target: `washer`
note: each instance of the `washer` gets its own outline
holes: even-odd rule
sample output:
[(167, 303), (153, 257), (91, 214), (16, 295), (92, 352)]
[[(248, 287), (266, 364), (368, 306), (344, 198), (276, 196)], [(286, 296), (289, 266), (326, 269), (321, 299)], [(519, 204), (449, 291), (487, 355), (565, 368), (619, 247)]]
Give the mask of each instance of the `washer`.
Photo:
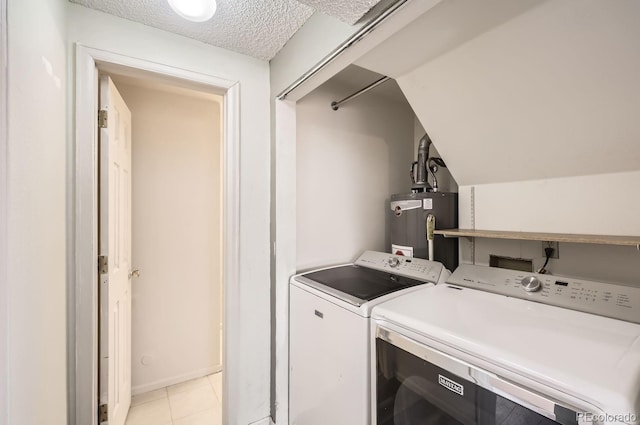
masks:
[(382, 425), (465, 424), (603, 424), (639, 424), (640, 417), (640, 288), (463, 264), (451, 276), (446, 284), (420, 289), (407, 296), (398, 297), (374, 308), (372, 312), (372, 424)]
[(445, 281), (449, 274), (440, 263), (367, 250), (355, 263), (321, 269), (293, 276), (290, 281), (290, 425), (370, 425), (369, 381), (370, 375), (370, 313), (373, 306), (402, 294), (413, 293), (423, 286)]

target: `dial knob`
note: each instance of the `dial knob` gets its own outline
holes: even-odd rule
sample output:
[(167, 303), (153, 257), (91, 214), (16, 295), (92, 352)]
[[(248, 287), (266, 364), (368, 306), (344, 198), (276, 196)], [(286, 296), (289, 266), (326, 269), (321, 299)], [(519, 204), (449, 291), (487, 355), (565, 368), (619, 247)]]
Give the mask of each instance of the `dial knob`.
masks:
[(399, 259), (395, 257), (392, 257), (388, 259), (388, 263), (390, 267), (394, 268), (398, 266), (400, 264), (400, 260)]
[(521, 280), (521, 285), (524, 290), (528, 292), (533, 292), (538, 291), (541, 287), (541, 283), (537, 277), (533, 276), (529, 276), (524, 278)]

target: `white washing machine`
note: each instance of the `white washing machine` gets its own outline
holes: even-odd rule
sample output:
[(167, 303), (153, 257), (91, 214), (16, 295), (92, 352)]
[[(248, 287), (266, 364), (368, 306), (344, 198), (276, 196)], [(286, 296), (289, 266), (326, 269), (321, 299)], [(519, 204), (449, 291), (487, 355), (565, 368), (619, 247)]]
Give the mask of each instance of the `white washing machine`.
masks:
[(421, 289), (407, 296), (401, 296), (372, 309), (372, 327), (372, 424), (382, 425), (525, 424), (640, 424), (640, 288), (476, 266), (462, 265), (450, 277), (447, 284)]
[(372, 307), (399, 295), (414, 292), (423, 286), (445, 281), (449, 274), (440, 263), (371, 251), (366, 251), (355, 263), (321, 269), (293, 276), (290, 281), (290, 385), (289, 416), (291, 425), (370, 425), (370, 337), (371, 333), (369, 317)]

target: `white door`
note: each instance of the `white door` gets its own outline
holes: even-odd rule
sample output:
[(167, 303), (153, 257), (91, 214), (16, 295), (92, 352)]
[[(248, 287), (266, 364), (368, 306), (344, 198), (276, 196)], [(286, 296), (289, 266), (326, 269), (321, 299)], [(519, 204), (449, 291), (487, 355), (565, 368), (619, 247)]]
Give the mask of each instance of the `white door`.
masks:
[(106, 128), (103, 123), (99, 131), (100, 170), (99, 183), (99, 209), (100, 213), (99, 236), (99, 255), (107, 257), (107, 266), (100, 271), (100, 404), (108, 407), (108, 425), (124, 425), (131, 402), (131, 202), (131, 113), (110, 78), (103, 75), (100, 79), (100, 111), (107, 111)]

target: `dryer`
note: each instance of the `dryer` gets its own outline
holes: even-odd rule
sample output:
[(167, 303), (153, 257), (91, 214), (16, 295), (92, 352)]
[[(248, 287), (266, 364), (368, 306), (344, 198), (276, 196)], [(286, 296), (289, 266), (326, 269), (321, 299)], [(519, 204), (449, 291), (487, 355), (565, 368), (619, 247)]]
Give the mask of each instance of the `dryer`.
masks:
[(372, 425), (437, 425), (594, 424), (639, 424), (640, 417), (640, 288), (463, 264), (453, 273), (446, 284), (421, 289), (407, 296), (398, 297), (374, 308), (372, 312)]

